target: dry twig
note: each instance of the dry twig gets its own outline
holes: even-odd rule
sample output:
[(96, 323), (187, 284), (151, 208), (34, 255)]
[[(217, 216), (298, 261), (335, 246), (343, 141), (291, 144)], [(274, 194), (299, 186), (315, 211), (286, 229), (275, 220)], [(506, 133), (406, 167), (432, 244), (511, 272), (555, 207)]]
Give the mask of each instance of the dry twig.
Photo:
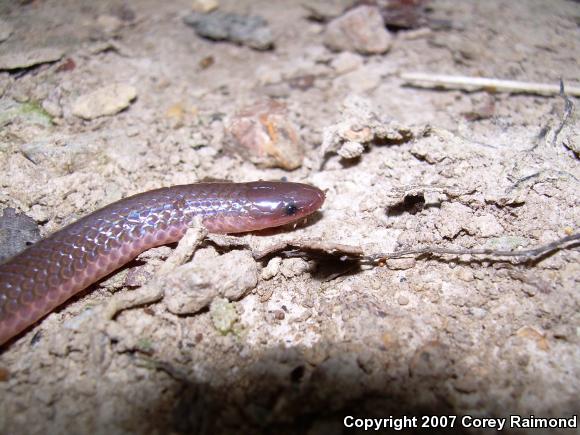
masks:
[(580, 233), (562, 238), (553, 242), (530, 249), (509, 251), (505, 251), (492, 249), (456, 249), (433, 247), (396, 251), (391, 253), (382, 253), (365, 256), (364, 259), (376, 262), (383, 260), (394, 258), (400, 258), (408, 256), (416, 256), (428, 254), (431, 255), (457, 255), (455, 256), (469, 255), (473, 256), (478, 255), (485, 255), (493, 257), (520, 257), (526, 260), (534, 259), (558, 250), (570, 248), (577, 245), (580, 241)]
[[(416, 87), (427, 88), (433, 88), (455, 90), (460, 90), (470, 92), (482, 90), (495, 93), (502, 93), (500, 92), (531, 94), (548, 96), (560, 95), (560, 86), (550, 84), (526, 82), (477, 77), (442, 75), (423, 73), (402, 73), (401, 78), (407, 85)], [(574, 96), (580, 96), (580, 87), (567, 87), (567, 94)]]
[(278, 254), (293, 256), (300, 254), (319, 253), (339, 257), (343, 260), (355, 260), (365, 263), (371, 263), (375, 264), (386, 260), (407, 257), (417, 257), (423, 255), (444, 255), (461, 256), (465, 255), (476, 256), (482, 255), (492, 257), (514, 257), (529, 261), (558, 250), (573, 248), (580, 243), (580, 233), (571, 235), (547, 244), (530, 249), (509, 251), (490, 249), (457, 249), (451, 248), (429, 247), (396, 251), (388, 253), (364, 254), (361, 247), (325, 242), (307, 240), (283, 242), (262, 251), (254, 253), (254, 258), (260, 260)]

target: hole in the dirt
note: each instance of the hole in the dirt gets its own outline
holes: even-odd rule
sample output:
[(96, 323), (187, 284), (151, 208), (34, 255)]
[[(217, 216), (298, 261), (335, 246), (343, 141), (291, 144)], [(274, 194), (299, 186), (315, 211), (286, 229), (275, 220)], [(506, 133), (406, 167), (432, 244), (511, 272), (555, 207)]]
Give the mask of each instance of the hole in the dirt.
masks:
[(332, 256), (321, 256), (316, 259), (317, 263), (316, 271), (314, 273), (312, 277), (323, 282), (328, 282), (343, 276), (347, 276), (355, 274), (360, 271), (360, 264), (354, 260), (347, 260)]
[(391, 207), (387, 211), (388, 216), (398, 216), (404, 213), (408, 213), (413, 215), (419, 212), (424, 208), (425, 204), (425, 199), (424, 194), (421, 193), (413, 195), (406, 195), (404, 199), (399, 203)]
[(305, 372), (305, 367), (303, 366), (298, 366), (292, 370), (290, 374), (290, 378), (292, 383), (298, 383), (303, 379)]

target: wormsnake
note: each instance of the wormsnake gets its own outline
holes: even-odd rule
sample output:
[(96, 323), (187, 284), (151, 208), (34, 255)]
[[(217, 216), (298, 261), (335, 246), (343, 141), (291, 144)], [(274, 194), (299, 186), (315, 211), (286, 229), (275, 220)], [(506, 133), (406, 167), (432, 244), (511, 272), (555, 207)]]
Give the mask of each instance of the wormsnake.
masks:
[(122, 266), (149, 248), (175, 242), (181, 238), (196, 216), (201, 216), (203, 224), (210, 232), (231, 233), (254, 231), (295, 222), (318, 210), (326, 197), (319, 188), (300, 183), (259, 181), (246, 183), (202, 183), (176, 186), (144, 192), (121, 200), (96, 211), (42, 240), (0, 265), (0, 346), (80, 291)]

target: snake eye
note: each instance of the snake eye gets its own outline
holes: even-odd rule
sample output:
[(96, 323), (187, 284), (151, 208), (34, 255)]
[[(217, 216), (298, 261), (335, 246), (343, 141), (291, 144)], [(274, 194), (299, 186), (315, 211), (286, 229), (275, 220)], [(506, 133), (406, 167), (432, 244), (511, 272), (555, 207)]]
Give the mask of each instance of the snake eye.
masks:
[(298, 208), (295, 203), (291, 203), (285, 206), (285, 215), (287, 216), (291, 216), (295, 214), (298, 210)]

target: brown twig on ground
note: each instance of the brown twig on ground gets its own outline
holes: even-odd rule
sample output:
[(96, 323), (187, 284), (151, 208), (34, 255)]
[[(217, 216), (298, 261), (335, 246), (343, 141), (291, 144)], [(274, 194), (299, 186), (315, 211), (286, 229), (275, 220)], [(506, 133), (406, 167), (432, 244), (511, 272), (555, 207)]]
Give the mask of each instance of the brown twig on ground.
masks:
[[(460, 90), (468, 92), (479, 91), (484, 91), (496, 93), (506, 92), (507, 93), (520, 93), (547, 96), (552, 96), (560, 94), (560, 86), (557, 85), (506, 80), (478, 77), (442, 75), (423, 73), (404, 73), (400, 76), (407, 86), (426, 88)], [(567, 91), (569, 95), (576, 96), (580, 96), (580, 87), (569, 87)]]
[(382, 253), (364, 256), (364, 259), (376, 262), (388, 259), (429, 254), (436, 255), (486, 255), (494, 257), (522, 257), (528, 260), (533, 259), (554, 251), (571, 247), (580, 241), (580, 233), (568, 236), (555, 241), (535, 248), (522, 250), (506, 251), (491, 249), (454, 249), (434, 247), (428, 247), (416, 249), (403, 250), (390, 253)]
[(527, 261), (558, 250), (571, 248), (580, 243), (580, 232), (560, 239), (553, 242), (530, 249), (507, 251), (491, 249), (457, 249), (451, 248), (429, 247), (396, 251), (388, 253), (364, 254), (361, 247), (355, 246), (309, 240), (291, 241), (279, 243), (259, 252), (254, 252), (253, 256), (258, 261), (277, 254), (283, 254), (293, 256), (299, 253), (305, 254), (315, 252), (339, 257), (344, 260), (357, 260), (363, 263), (376, 263), (390, 259), (409, 257), (417, 257), (423, 255), (451, 255), (458, 256), (469, 255), (474, 256), (485, 255), (493, 257), (521, 257)]

